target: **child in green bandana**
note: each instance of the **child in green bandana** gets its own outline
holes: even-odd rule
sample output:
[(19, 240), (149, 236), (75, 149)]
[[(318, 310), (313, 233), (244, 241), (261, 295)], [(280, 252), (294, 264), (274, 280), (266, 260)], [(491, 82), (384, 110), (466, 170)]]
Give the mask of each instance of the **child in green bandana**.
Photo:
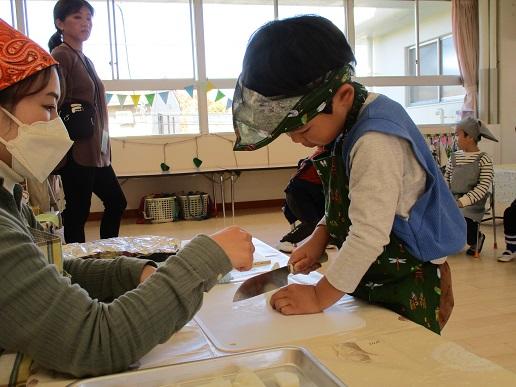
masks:
[(341, 245), (338, 255), (329, 265), (323, 278), (315, 286), (289, 285), (271, 296), (271, 305), (283, 315), (317, 313), (331, 306), (346, 293), (390, 309), (436, 332), (444, 326), (453, 306), (450, 271), (445, 257), (460, 250), (465, 244), (465, 223), (420, 132), (402, 107), (385, 96), (368, 92), (363, 85), (352, 81), (354, 55), (342, 32), (326, 18), (310, 15), (269, 22), (253, 34), (248, 44), (234, 97), (233, 118), (237, 141), (234, 150), (254, 150), (268, 144), (284, 132), (295, 142), (308, 147), (326, 146), (332, 151), (314, 160), (326, 192), (325, 216), (305, 243), (293, 251), (290, 260), (296, 271), (306, 273), (318, 267), (318, 261), (330, 239)]

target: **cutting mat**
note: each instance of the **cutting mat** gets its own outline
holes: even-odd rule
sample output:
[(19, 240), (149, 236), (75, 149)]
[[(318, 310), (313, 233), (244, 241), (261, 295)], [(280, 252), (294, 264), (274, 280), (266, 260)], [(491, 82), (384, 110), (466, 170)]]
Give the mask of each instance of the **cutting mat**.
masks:
[[(350, 302), (351, 297), (347, 296), (339, 303), (329, 308), (323, 313), (309, 315), (285, 316), (273, 310), (268, 302), (272, 292), (242, 301), (233, 304), (232, 300), (239, 283), (232, 283), (218, 285), (205, 295), (202, 307), (194, 318), (212, 342), (220, 351), (234, 352), (289, 344), (298, 340), (333, 334), (339, 332), (355, 330), (365, 326), (364, 320), (357, 316)], [(310, 276), (291, 276), (290, 282), (316, 282), (320, 276), (317, 272)]]

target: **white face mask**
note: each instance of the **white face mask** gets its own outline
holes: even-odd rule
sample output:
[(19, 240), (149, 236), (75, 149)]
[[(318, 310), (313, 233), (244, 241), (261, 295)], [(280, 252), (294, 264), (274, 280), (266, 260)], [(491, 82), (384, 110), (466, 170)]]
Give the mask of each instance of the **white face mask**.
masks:
[(13, 163), (13, 170), (24, 177), (29, 173), (42, 184), (66, 154), (73, 143), (70, 139), (67, 130), (60, 117), (54, 119), (49, 121), (39, 121), (29, 125), (22, 123), (13, 115), (0, 106), (0, 109), (18, 125), (18, 136), (9, 142), (0, 137), (0, 141), (23, 168), (16, 168), (17, 163)]

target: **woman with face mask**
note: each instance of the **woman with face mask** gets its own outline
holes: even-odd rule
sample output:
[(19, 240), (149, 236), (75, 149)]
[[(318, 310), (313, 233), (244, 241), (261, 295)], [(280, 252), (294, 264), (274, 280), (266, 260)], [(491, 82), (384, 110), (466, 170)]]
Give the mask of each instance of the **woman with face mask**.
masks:
[(43, 182), (72, 145), (64, 126), (56, 111), (61, 94), (56, 61), (40, 47), (0, 19), (0, 311), (0, 385), (19, 385), (26, 381), (33, 360), (43, 367), (78, 376), (97, 375), (122, 371), (186, 324), (200, 307), (204, 292), (209, 290), (219, 278), (233, 268), (243, 270), (251, 268), (253, 247), (250, 234), (237, 227), (228, 228), (210, 236), (198, 235), (174, 257), (157, 270), (153, 262), (134, 258), (63, 260), (62, 265), (50, 264), (34, 242), (33, 234), (42, 232), (30, 209), (22, 201), (22, 189), (19, 183), (29, 176)]
[[(78, 138), (73, 138), (75, 142), (68, 154), (65, 166), (58, 171), (62, 178), (66, 204), (63, 214), (64, 234), (67, 243), (85, 241), (84, 226), (89, 215), (92, 193), (100, 198), (105, 208), (100, 227), (100, 238), (108, 238), (118, 236), (121, 219), (127, 204), (125, 197), (111, 165), (111, 153), (109, 136), (108, 119), (104, 87), (94, 68), (93, 63), (82, 53), (83, 43), (90, 37), (94, 8), (86, 0), (60, 0), (54, 6), (54, 20), (57, 31), (50, 39), (49, 46), (52, 55), (59, 63), (65, 91), (63, 97), (65, 104), (80, 103), (91, 107), (93, 116), (80, 119), (84, 121), (93, 121), (93, 128), (87, 135), (84, 129)], [(79, 125), (66, 123), (69, 129), (78, 130)]]

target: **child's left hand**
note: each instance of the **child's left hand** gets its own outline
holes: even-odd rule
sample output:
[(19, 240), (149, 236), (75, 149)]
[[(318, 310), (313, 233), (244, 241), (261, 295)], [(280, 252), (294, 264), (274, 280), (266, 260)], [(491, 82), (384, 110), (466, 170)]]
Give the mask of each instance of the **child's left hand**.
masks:
[(310, 314), (318, 313), (322, 312), (322, 308), (320, 307), (314, 285), (307, 285), (291, 284), (281, 289), (272, 296), (270, 300), (270, 305), (276, 310), (282, 314), (287, 315)]
[(276, 310), (285, 315), (308, 314), (318, 313), (329, 307), (343, 297), (345, 293), (332, 286), (325, 276), (315, 286), (311, 285), (307, 285), (291, 284), (281, 289), (273, 295), (270, 300), (270, 305)]

